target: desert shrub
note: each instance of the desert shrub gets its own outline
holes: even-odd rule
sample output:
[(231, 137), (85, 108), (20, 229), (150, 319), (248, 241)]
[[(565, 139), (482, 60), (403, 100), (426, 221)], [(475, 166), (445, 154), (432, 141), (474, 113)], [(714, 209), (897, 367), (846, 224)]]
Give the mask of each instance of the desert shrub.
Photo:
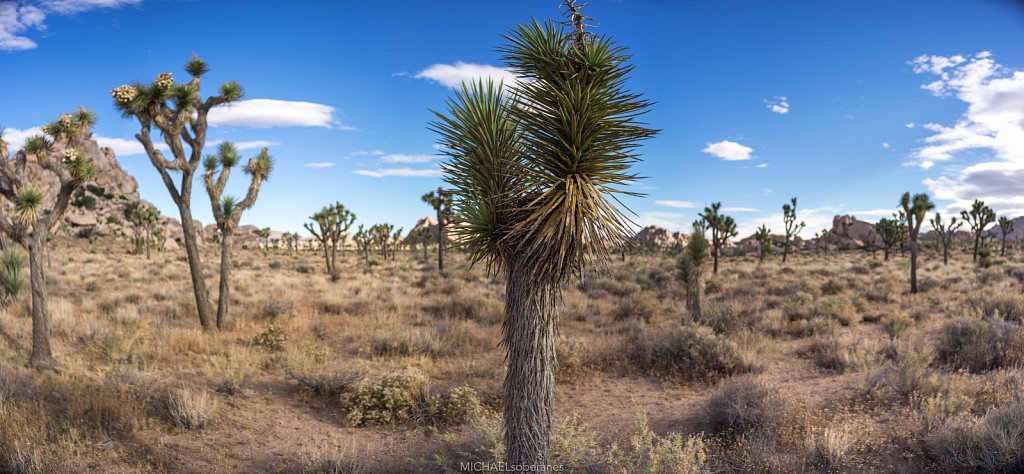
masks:
[(15, 248), (7, 248), (0, 257), (0, 307), (5, 307), (15, 300), (23, 287), (25, 281), (21, 269), (24, 263), (25, 259)]
[(856, 310), (852, 302), (849, 298), (840, 296), (833, 296), (820, 298), (813, 306), (813, 311), (814, 317), (836, 320), (844, 326), (848, 326), (855, 321), (856, 314)]
[(640, 328), (635, 328), (628, 334), (624, 351), (638, 368), (652, 375), (669, 377), (684, 380), (701, 381), (716, 380), (725, 376), (754, 371), (758, 369), (754, 364), (747, 360), (738, 345), (722, 336), (716, 334), (707, 326), (687, 325), (680, 325), (670, 330), (653, 331)]
[(429, 379), (419, 372), (412, 370), (385, 375), (374, 380), (362, 381), (349, 392), (342, 394), (340, 398), (342, 406), (347, 412), (347, 421), (353, 426), (398, 425), (410, 423), (427, 424), (438, 426), (450, 426), (470, 421), (481, 413), (482, 407), (477, 393), (470, 387), (458, 387), (447, 392), (436, 394), (431, 394)]
[(478, 294), (473, 294), (457, 291), (453, 294), (437, 297), (423, 305), (423, 311), (427, 314), (438, 319), (471, 320), (489, 324), (493, 324), (501, 321), (503, 314), (503, 306), (501, 302), (493, 298)]
[(656, 302), (652, 300), (652, 296), (644, 294), (642, 291), (629, 294), (622, 298), (612, 312), (613, 319), (617, 321), (634, 320), (646, 322), (650, 322), (659, 309)]
[(295, 310), (295, 303), (289, 299), (269, 299), (264, 302), (260, 313), (262, 317), (271, 319), (292, 314)]
[(171, 391), (167, 393), (165, 401), (168, 419), (177, 427), (188, 430), (198, 430), (207, 426), (210, 422), (216, 409), (216, 402), (206, 391), (190, 389), (183, 387)]
[(845, 285), (840, 281), (833, 278), (829, 278), (820, 287), (822, 294), (827, 295), (837, 295), (841, 293), (845, 289)]
[(288, 359), (285, 369), (287, 376), (298, 383), (299, 389), (304, 394), (321, 397), (337, 399), (344, 393), (355, 387), (362, 378), (362, 374), (358, 371), (335, 364), (327, 348), (312, 346), (306, 346), (301, 354), (294, 355)]
[(784, 316), (790, 321), (795, 321), (801, 319), (809, 319), (812, 314), (812, 306), (815, 298), (810, 294), (803, 292), (799, 292), (794, 294), (785, 300), (780, 308)]
[(281, 326), (273, 322), (263, 331), (259, 333), (253, 338), (252, 343), (256, 346), (271, 352), (279, 352), (283, 351), (287, 340), (287, 335)]
[(1024, 296), (1014, 293), (1005, 292), (991, 295), (985, 295), (972, 301), (973, 306), (985, 317), (1000, 317), (1006, 320), (1011, 321), (1024, 322)]
[(984, 319), (963, 319), (946, 323), (943, 327), (937, 347), (938, 360), (954, 368), (967, 370), (971, 372), (981, 372), (1010, 366), (1024, 362), (1024, 334), (1018, 324), (994, 318)]
[(813, 360), (818, 367), (834, 372), (841, 373), (862, 367), (867, 363), (868, 355), (860, 347), (853, 345), (845, 345), (835, 336), (825, 336), (817, 338), (798, 352), (799, 356)]
[(883, 303), (891, 301), (891, 294), (895, 291), (893, 285), (887, 280), (877, 280), (872, 284), (863, 292), (864, 296), (868, 301), (876, 303)]
[(961, 395), (941, 394), (936, 394), (923, 400), (921, 404), (920, 411), (923, 432), (930, 433), (943, 427), (947, 420), (969, 414), (970, 410), (974, 403), (973, 399), (969, 397)]
[(268, 268), (272, 270), (277, 270), (281, 269), (283, 265), (281, 261), (275, 260), (273, 260), (268, 263)]
[(913, 324), (913, 320), (909, 315), (904, 312), (897, 312), (883, 316), (881, 320), (882, 326), (892, 339), (898, 338), (902, 334)]
[(925, 398), (948, 390), (947, 384), (952, 380), (941, 378), (930, 366), (935, 358), (935, 351), (923, 339), (915, 339), (895, 341), (890, 347), (891, 359), (869, 375), (867, 393), (872, 399), (894, 399), (907, 402), (913, 398)]
[(316, 272), (316, 270), (313, 266), (302, 264), (299, 265), (295, 267), (295, 269), (298, 273), (307, 274), (311, 274)]
[(849, 460), (849, 454), (853, 446), (853, 438), (845, 427), (826, 427), (819, 430), (812, 430), (807, 440), (807, 449), (811, 458), (812, 464), (823, 469), (827, 472), (838, 472)]
[(702, 312), (699, 322), (711, 328), (717, 333), (721, 334), (736, 331), (748, 326), (743, 321), (743, 311), (741, 307), (735, 303), (716, 301), (705, 305)]
[(361, 474), (373, 472), (369, 466), (365, 455), (353, 449), (344, 450), (336, 445), (330, 446), (322, 442), (316, 444), (312, 449), (302, 453), (301, 458), (304, 473), (317, 474)]
[(753, 378), (746, 377), (727, 382), (709, 399), (705, 409), (710, 429), (716, 433), (728, 433), (734, 435), (739, 435), (756, 430), (775, 430), (783, 424), (787, 409), (786, 404), (776, 389), (767, 386)]
[(438, 355), (444, 350), (437, 343), (435, 338), (415, 328), (403, 328), (380, 331), (376, 332), (370, 342), (371, 353), (376, 356), (391, 357), (396, 357), (418, 355)]
[(587, 348), (585, 340), (580, 338), (568, 338), (561, 336), (555, 348), (556, 352), (556, 358), (554, 368), (554, 373), (557, 378), (571, 378), (577, 375), (583, 370), (586, 356), (587, 356)]
[(944, 428), (933, 432), (924, 440), (928, 451), (948, 472), (978, 472), (1001, 473), (1024, 472), (1024, 399), (1018, 398), (1005, 405), (991, 410), (981, 417), (975, 418), (960, 417), (949, 421)]

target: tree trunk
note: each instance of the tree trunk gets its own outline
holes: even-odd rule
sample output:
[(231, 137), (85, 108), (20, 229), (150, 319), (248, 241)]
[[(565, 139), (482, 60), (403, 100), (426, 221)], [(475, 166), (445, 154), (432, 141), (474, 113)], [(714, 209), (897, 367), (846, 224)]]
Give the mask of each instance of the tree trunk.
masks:
[(713, 247), (713, 275), (717, 275), (718, 271), (719, 255), (719, 247), (717, 243)]
[(207, 296), (201, 258), (198, 248), (192, 216), (187, 200), (178, 205), (183, 229), (183, 239), (187, 253), (194, 295), (196, 302), (198, 316), (203, 330), (213, 329), (210, 318), (210, 307)]
[(147, 261), (151, 259), (152, 238), (151, 233), (152, 235), (151, 229), (147, 228), (146, 233), (146, 243), (145, 241), (146, 249), (146, 255)]
[(948, 265), (949, 251), (949, 243), (944, 243), (943, 246), (943, 253), (944, 265)]
[(326, 241), (321, 241), (322, 246), (324, 253), (326, 272), (329, 276), (332, 272), (330, 254), (330, 249), (329, 249)]
[(917, 267), (918, 247), (917, 236), (913, 235), (910, 243), (911, 263), (911, 294), (915, 294), (918, 293), (917, 278)]
[(216, 325), (218, 330), (226, 328), (229, 323), (230, 284), (231, 254), (232, 233), (222, 232), (221, 245), (221, 257), (218, 305), (216, 317)]
[(506, 460), (510, 468), (523, 472), (539, 471), (548, 462), (553, 413), (554, 381), (552, 370), (556, 327), (554, 309), (557, 302), (557, 288), (539, 288), (535, 278), (521, 268), (521, 263), (514, 261), (509, 266), (506, 287), (506, 302), (503, 325), (503, 344), (507, 350), (508, 369), (504, 384), (504, 409)]
[(890, 258), (890, 248), (886, 247), (884, 250), (884, 261), (888, 261)]
[(977, 261), (980, 243), (980, 232), (976, 232), (975, 235), (973, 255), (972, 261), (975, 262)]
[(1000, 255), (1001, 257), (1005, 257), (1006, 249), (1006, 235), (1004, 232), (1001, 244), (1001, 250)]
[(694, 320), (698, 320), (702, 318), (702, 306), (703, 292), (704, 288), (702, 271), (700, 267), (695, 265), (691, 271), (690, 278), (688, 282), (687, 295), (687, 306)]
[(759, 263), (763, 263), (765, 256), (766, 251), (765, 250), (765, 246), (762, 244), (759, 251)]
[(32, 348), (29, 362), (32, 367), (38, 370), (55, 369), (57, 365), (52, 353), (50, 343), (50, 327), (47, 303), (47, 294), (45, 273), (43, 257), (45, 237), (34, 236), (28, 246), (30, 272), (32, 323)]
[(785, 242), (784, 247), (782, 263), (786, 263), (788, 255), (789, 247), (789, 242), (788, 238)]
[(444, 228), (445, 228), (440, 211), (438, 211), (438, 269), (440, 273), (444, 273), (444, 242), (445, 238), (444, 233)]

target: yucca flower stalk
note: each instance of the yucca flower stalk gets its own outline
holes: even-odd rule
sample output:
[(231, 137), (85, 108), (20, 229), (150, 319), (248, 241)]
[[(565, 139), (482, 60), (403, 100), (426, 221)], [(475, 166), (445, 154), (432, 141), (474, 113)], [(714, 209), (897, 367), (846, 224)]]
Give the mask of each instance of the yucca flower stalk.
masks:
[(257, 156), (250, 159), (243, 170), (251, 179), (246, 196), (241, 201), (232, 196), (223, 194), (232, 170), (237, 164), (240, 158), (233, 144), (229, 142), (223, 142), (218, 147), (218, 154), (205, 157), (203, 181), (210, 199), (216, 225), (220, 232), (221, 256), (220, 279), (216, 323), (217, 329), (225, 329), (229, 323), (231, 252), (234, 233), (240, 221), (241, 215), (254, 205), (262, 185), (269, 177), (273, 167), (273, 158), (269, 155), (268, 148), (263, 148)]
[(637, 121), (650, 104), (625, 87), (631, 69), (626, 51), (609, 39), (586, 32), (577, 8), (571, 1), (567, 3), (576, 21), (568, 30), (555, 21), (522, 23), (505, 36), (506, 44), (500, 48), (509, 69), (522, 80), (515, 84), (495, 84), (489, 81), (464, 85), (448, 103), (448, 114), (439, 113), (431, 128), (439, 134), (447, 160), (445, 181), (453, 188), (454, 237), (468, 249), (471, 262), (485, 264), (491, 272), (506, 275), (506, 302), (501, 341), (507, 352), (508, 369), (504, 385), (504, 418), (507, 463), (514, 466), (540, 466), (548, 463), (554, 394), (553, 364), (561, 286), (591, 262), (607, 260), (610, 248), (624, 245), (634, 232), (617, 196), (634, 194), (624, 188), (638, 178), (628, 170), (638, 159), (637, 146), (656, 132)]
[[(31, 365), (38, 369), (56, 369), (58, 365), (52, 354), (50, 343), (50, 333), (44, 258), (50, 233), (62, 219), (74, 191), (87, 181), (93, 179), (96, 173), (94, 165), (80, 150), (91, 139), (91, 128), (97, 118), (89, 110), (80, 109), (74, 113), (64, 114), (52, 123), (42, 127), (44, 134), (30, 137), (20, 151), (10, 157), (7, 144), (0, 135), (0, 195), (15, 206), (13, 216), (0, 215), (0, 230), (12, 240), (27, 249), (30, 274), (32, 322), (32, 349), (29, 360)], [(56, 196), (47, 196), (40, 187), (40, 183), (31, 182), (26, 168), (31, 158), (46, 172), (55, 175), (59, 184)]]
[[(207, 115), (215, 107), (240, 100), (243, 95), (243, 88), (233, 80), (222, 84), (218, 94), (203, 99), (201, 95), (201, 78), (209, 69), (207, 63), (195, 55), (184, 66), (191, 78), (188, 82), (176, 83), (170, 73), (161, 73), (149, 84), (135, 83), (118, 86), (111, 91), (114, 104), (126, 118), (134, 118), (141, 126), (136, 138), (143, 146), (152, 164), (158, 172), (179, 211), (198, 316), (202, 327), (208, 330), (213, 328), (202, 265), (191, 207), (192, 188), (196, 172), (203, 159), (208, 124)], [(168, 156), (154, 145), (153, 128), (167, 145)], [(175, 174), (180, 174), (180, 184), (175, 183)]]

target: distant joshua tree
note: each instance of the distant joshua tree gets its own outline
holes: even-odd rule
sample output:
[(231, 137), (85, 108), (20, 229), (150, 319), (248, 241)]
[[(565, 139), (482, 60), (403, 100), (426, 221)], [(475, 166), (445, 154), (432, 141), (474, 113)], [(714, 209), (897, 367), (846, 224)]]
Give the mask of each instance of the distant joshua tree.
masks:
[(160, 214), (156, 207), (138, 201), (129, 203), (125, 211), (125, 216), (132, 228), (133, 232), (133, 241), (135, 249), (135, 253), (141, 254), (144, 246), (147, 260), (151, 258), (151, 249), (153, 245), (153, 232), (159, 220)]
[(711, 247), (712, 245), (713, 270), (713, 274), (717, 275), (719, 266), (719, 259), (723, 247), (728, 243), (729, 239), (738, 235), (734, 219), (730, 216), (725, 215), (721, 213), (721, 202), (716, 202), (705, 208), (704, 213), (699, 215), (706, 225), (706, 228), (710, 230), (712, 234)]
[(309, 232), (320, 242), (324, 255), (327, 275), (332, 275), (336, 274), (336, 256), (338, 244), (343, 244), (345, 235), (350, 228), (356, 218), (355, 214), (347, 209), (339, 201), (331, 205), (326, 206), (309, 218), (314, 222), (304, 224), (304, 228)]
[(1014, 233), (1014, 225), (1013, 220), (1005, 216), (1001, 216), (998, 220), (997, 224), (1000, 229), (1001, 247), (1000, 256), (1005, 256), (1007, 247), (1007, 240), (1010, 234)]
[(949, 251), (955, 232), (963, 225), (963, 221), (958, 221), (956, 217), (952, 217), (948, 224), (944, 224), (942, 218), (941, 213), (936, 213), (935, 217), (929, 222), (938, 235), (939, 242), (942, 248), (944, 265), (948, 265)]
[(907, 192), (901, 196), (900, 203), (905, 215), (907, 216), (909, 246), (911, 255), (911, 288), (910, 293), (915, 295), (918, 291), (917, 277), (919, 246), (918, 238), (921, 226), (928, 212), (934, 209), (935, 205), (926, 193), (919, 193), (912, 196)]
[(471, 262), (485, 262), (491, 271), (506, 274), (506, 302), (501, 341), (507, 352), (508, 369), (504, 385), (505, 461), (512, 466), (544, 466), (548, 462), (554, 405), (553, 369), (558, 309), (563, 284), (581, 272), (588, 261), (608, 259), (610, 249), (623, 244), (632, 236), (631, 224), (617, 205), (616, 194), (636, 177), (628, 171), (641, 141), (655, 133), (637, 120), (650, 104), (624, 86), (631, 69), (625, 49), (613, 45), (607, 37), (587, 33), (580, 7), (568, 0), (571, 27), (568, 31), (555, 21), (520, 24), (505, 36), (508, 44), (500, 49), (511, 72), (522, 79), (509, 94), (488, 82), (464, 86), (449, 103), (449, 115), (439, 115), (432, 128), (439, 133), (450, 159), (445, 165), (446, 181), (452, 186), (459, 225), (453, 230), (469, 251)]
[[(262, 184), (268, 179), (273, 167), (273, 160), (269, 154), (267, 148), (263, 148), (257, 156), (249, 160), (243, 171), (252, 177), (246, 195), (240, 202), (233, 196), (223, 194), (232, 169), (238, 164), (240, 158), (234, 146), (229, 141), (219, 144), (217, 155), (208, 155), (204, 160), (204, 184), (210, 199), (216, 225), (220, 233), (221, 256), (220, 277), (216, 324), (218, 329), (224, 329), (229, 323), (231, 253), (234, 232), (237, 228), (242, 214), (254, 205)], [(269, 238), (269, 227), (260, 231), (260, 238)]]
[[(149, 159), (160, 175), (180, 213), (184, 244), (187, 253), (198, 316), (203, 329), (209, 330), (213, 328), (201, 261), (191, 208), (191, 195), (195, 174), (202, 160), (208, 125), (207, 115), (213, 107), (241, 100), (243, 88), (233, 81), (222, 84), (218, 95), (202, 100), (201, 95), (201, 78), (210, 68), (196, 55), (184, 66), (192, 79), (187, 83), (176, 85), (170, 73), (160, 73), (150, 86), (139, 83), (119, 86), (111, 92), (116, 106), (126, 117), (134, 117), (142, 127), (135, 137), (143, 146)], [(155, 144), (151, 135), (154, 125), (166, 144), (171, 155), (169, 160)], [(174, 183), (175, 174), (180, 175), (180, 186)]]
[(903, 228), (899, 221), (895, 218), (883, 218), (875, 225), (875, 231), (882, 243), (884, 255), (884, 260), (888, 261), (890, 257), (892, 250), (897, 247), (903, 238)]
[[(32, 348), (29, 360), (30, 365), (38, 370), (56, 369), (58, 365), (53, 357), (50, 344), (50, 331), (44, 258), (51, 231), (59, 224), (74, 191), (87, 181), (94, 179), (96, 172), (94, 164), (80, 149), (92, 136), (91, 127), (96, 122), (93, 113), (85, 109), (80, 109), (73, 114), (62, 114), (57, 121), (43, 127), (43, 134), (30, 137), (12, 159), (9, 155), (8, 145), (0, 135), (0, 196), (14, 205), (13, 214), (0, 213), (0, 230), (12, 240), (28, 250), (30, 274), (32, 325)], [(28, 160), (31, 155), (43, 170), (55, 176), (60, 184), (51, 202), (38, 185), (29, 181)]]
[(766, 254), (771, 254), (773, 250), (773, 241), (770, 229), (763, 224), (755, 231), (755, 238), (759, 246), (759, 255), (758, 253), (759, 263), (763, 263)]
[(970, 210), (965, 210), (961, 211), (961, 217), (968, 225), (974, 235), (974, 245), (972, 261), (977, 261), (982, 240), (982, 236), (987, 226), (995, 222), (996, 218), (995, 212), (989, 207), (985, 205), (984, 201), (979, 200), (975, 200)]
[(451, 191), (443, 189), (439, 187), (436, 191), (432, 191), (426, 194), (421, 197), (422, 201), (428, 204), (434, 208), (436, 212), (438, 230), (437, 234), (438, 250), (438, 271), (444, 273), (444, 254), (446, 242), (446, 229), (452, 208), (452, 196)]
[(783, 264), (787, 261), (789, 251), (800, 232), (805, 226), (804, 222), (797, 223), (796, 220), (797, 197), (793, 197), (789, 203), (783, 205), (784, 216), (785, 236), (783, 251)]
[(702, 230), (695, 227), (691, 233), (690, 237), (681, 254), (678, 263), (679, 277), (682, 281), (686, 289), (686, 302), (687, 308), (694, 319), (702, 318), (702, 303), (704, 287), (703, 269), (708, 257), (708, 243)]

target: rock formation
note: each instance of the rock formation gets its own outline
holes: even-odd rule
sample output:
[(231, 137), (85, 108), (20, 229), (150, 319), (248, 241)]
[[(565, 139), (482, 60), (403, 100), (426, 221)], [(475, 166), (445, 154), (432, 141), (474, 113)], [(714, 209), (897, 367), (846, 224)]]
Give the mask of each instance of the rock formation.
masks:
[(652, 225), (642, 229), (636, 234), (635, 239), (642, 244), (647, 244), (662, 248), (666, 248), (678, 245), (684, 245), (688, 242), (688, 237), (685, 233), (677, 232), (672, 233), (667, 230), (657, 226)]

